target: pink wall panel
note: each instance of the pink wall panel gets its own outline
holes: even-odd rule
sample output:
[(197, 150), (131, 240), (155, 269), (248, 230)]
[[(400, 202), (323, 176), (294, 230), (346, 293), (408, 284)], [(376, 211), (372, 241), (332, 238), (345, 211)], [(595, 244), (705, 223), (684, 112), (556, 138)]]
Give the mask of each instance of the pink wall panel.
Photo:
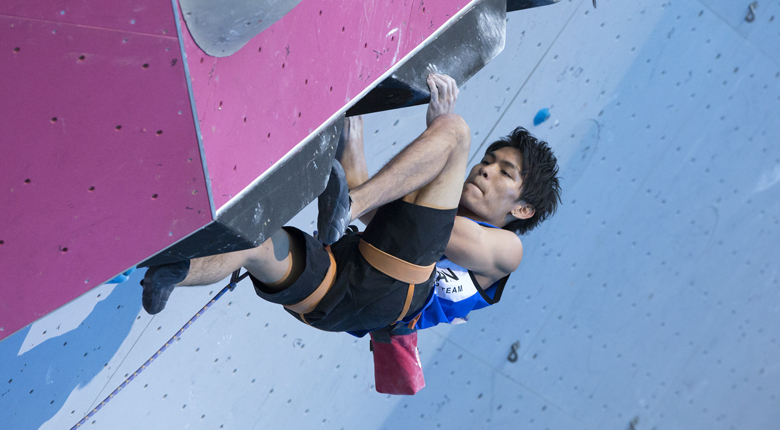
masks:
[(113, 0), (109, 1), (77, 0), (57, 1), (3, 0), (0, 4), (0, 15), (101, 28), (146, 34), (176, 36), (176, 26), (170, 0)]
[(216, 207), (220, 208), (301, 141), (428, 37), (470, 1), (464, 0), (422, 0), (359, 2), (343, 0), (304, 0), (297, 7), (234, 54), (225, 58), (209, 57), (202, 52), (185, 31), (184, 40), (207, 163)]
[(62, 305), (200, 227), (212, 219), (179, 46), (176, 37), (156, 36), (51, 22), (0, 16), (0, 108), (2, 149), (0, 159), (0, 297), (0, 339)]
[[(43, 3), (14, 0), (0, 3), (0, 118), (0, 172), (0, 296), (0, 339), (206, 225), (213, 220), (171, 2), (162, 0), (103, 2), (88, 0)], [(198, 119), (216, 208), (221, 207), (360, 94), (470, 2), (466, 0), (402, 0), (360, 3), (344, 0), (306, 0), (231, 57), (217, 59), (205, 55), (194, 43), (180, 18)]]

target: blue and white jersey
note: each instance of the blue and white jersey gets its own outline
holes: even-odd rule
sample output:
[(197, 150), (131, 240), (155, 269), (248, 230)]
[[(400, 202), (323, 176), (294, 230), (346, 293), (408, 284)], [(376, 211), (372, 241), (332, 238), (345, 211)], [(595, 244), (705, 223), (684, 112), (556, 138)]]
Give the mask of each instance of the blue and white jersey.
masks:
[[(468, 314), (473, 310), (480, 309), (496, 303), (500, 300), (503, 289), (510, 275), (507, 275), (485, 289), (482, 288), (472, 272), (452, 262), (444, 256), (436, 265), (437, 276), (432, 293), (423, 309), (416, 325), (416, 329), (423, 329), (435, 326), (440, 323), (456, 324), (466, 322)], [(486, 223), (478, 222), (478, 224), (488, 227), (498, 228)]]

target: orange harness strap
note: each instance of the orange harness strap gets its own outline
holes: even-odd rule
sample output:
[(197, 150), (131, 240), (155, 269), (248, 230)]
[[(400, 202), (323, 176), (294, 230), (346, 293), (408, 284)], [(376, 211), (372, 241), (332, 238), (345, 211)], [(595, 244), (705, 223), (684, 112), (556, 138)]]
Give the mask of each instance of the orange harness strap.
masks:
[(407, 262), (387, 253), (382, 251), (361, 239), (359, 243), (359, 250), (363, 256), (370, 265), (384, 274), (392, 278), (408, 284), (418, 284), (426, 282), (430, 277), (435, 267), (435, 263), (428, 266), (420, 266)]
[(400, 321), (407, 316), (406, 315), (409, 310), (412, 301), (415, 285), (413, 284), (409, 284), (405, 301), (403, 309), (400, 314), (396, 321)]
[[(427, 281), (435, 267), (435, 263), (428, 266), (421, 266), (410, 263), (382, 251), (361, 239), (359, 243), (359, 251), (370, 265), (384, 274), (392, 278), (409, 284), (403, 308), (396, 321), (401, 321), (405, 318), (410, 308), (414, 293), (415, 285)], [(323, 280), (317, 288), (301, 302), (291, 305), (285, 305), (286, 308), (298, 314), (303, 322), (309, 324), (304, 315), (313, 311), (335, 282), (336, 272), (336, 263), (330, 247), (326, 246), (330, 261), (330, 265)], [(417, 318), (408, 325), (413, 328)]]
[(422, 314), (422, 312), (412, 319), (407, 326), (410, 330), (416, 329), (415, 328), (416, 324), (420, 318)]
[(317, 288), (308, 296), (302, 301), (292, 305), (285, 305), (286, 308), (294, 312), (299, 314), (303, 322), (308, 323), (303, 315), (312, 311), (313, 311), (335, 282), (336, 274), (336, 262), (329, 245), (325, 248), (328, 253), (330, 260), (330, 265), (323, 280)]
[[(435, 263), (428, 266), (420, 266), (404, 261), (377, 248), (365, 241), (361, 239), (359, 243), (359, 250), (363, 256), (370, 265), (384, 274), (392, 278), (409, 284), (406, 298), (403, 309), (396, 321), (400, 321), (405, 318), (410, 308), (414, 292), (415, 284), (425, 283), (429, 278), (435, 267)], [(420, 316), (418, 315), (414, 320), (409, 323), (408, 328), (413, 329)]]

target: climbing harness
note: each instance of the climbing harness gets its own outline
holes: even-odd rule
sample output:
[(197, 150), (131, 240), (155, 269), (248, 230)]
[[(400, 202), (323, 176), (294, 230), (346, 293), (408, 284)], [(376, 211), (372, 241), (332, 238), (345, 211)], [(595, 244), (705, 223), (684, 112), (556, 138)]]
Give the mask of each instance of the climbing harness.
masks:
[(230, 283), (226, 286), (200, 310), (170, 339), (151, 357), (132, 374), (99, 404), (75, 425), (70, 430), (76, 430), (84, 424), (112, 399), (156, 359), (164, 351), (178, 339), (187, 328), (196, 320), (222, 296), (228, 291), (233, 291), (239, 281), (245, 278), (248, 274), (248, 271), (239, 277), (240, 269), (232, 273)]
[[(361, 239), (358, 246), (360, 253), (368, 263), (370, 265), (379, 271), (392, 278), (408, 284), (407, 293), (403, 308), (396, 322), (401, 322), (408, 314), (412, 300), (416, 284), (421, 284), (427, 281), (435, 269), (435, 263), (427, 266), (420, 266), (404, 261), (377, 248), (362, 239)], [(419, 318), (419, 314), (410, 324), (409, 328), (412, 329)]]
[(329, 257), (330, 262), (329, 267), (323, 280), (317, 288), (308, 296), (300, 302), (292, 305), (283, 306), (293, 312), (297, 313), (301, 320), (301, 321), (310, 326), (304, 315), (312, 311), (313, 311), (320, 302), (335, 283), (336, 275), (336, 261), (329, 245), (325, 247), (325, 249)]
[[(415, 285), (423, 283), (429, 279), (435, 268), (435, 263), (428, 266), (421, 266), (410, 263), (382, 251), (361, 239), (358, 246), (359, 251), (368, 264), (389, 277), (408, 284), (406, 298), (400, 314), (396, 319), (396, 323), (402, 322), (409, 312), (415, 289)], [(330, 260), (328, 271), (319, 286), (308, 296), (300, 302), (292, 305), (283, 306), (297, 315), (304, 324), (310, 325), (305, 316), (309, 312), (313, 311), (334, 284), (337, 270), (336, 262), (330, 246), (324, 246)], [(419, 317), (419, 314), (409, 325), (410, 330), (414, 327)]]

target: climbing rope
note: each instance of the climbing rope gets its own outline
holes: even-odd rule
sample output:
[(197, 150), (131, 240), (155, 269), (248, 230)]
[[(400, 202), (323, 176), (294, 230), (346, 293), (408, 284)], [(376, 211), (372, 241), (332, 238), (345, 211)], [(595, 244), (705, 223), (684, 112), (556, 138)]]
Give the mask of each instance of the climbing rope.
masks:
[(75, 425), (70, 430), (77, 429), (93, 416), (122, 390), (158, 357), (164, 351), (178, 339), (187, 328), (196, 320), (222, 296), (228, 291), (233, 291), (239, 281), (245, 278), (249, 274), (247, 272), (239, 276), (240, 269), (232, 273), (230, 283), (226, 286), (200, 310), (172, 337), (151, 357), (132, 374), (99, 404)]

